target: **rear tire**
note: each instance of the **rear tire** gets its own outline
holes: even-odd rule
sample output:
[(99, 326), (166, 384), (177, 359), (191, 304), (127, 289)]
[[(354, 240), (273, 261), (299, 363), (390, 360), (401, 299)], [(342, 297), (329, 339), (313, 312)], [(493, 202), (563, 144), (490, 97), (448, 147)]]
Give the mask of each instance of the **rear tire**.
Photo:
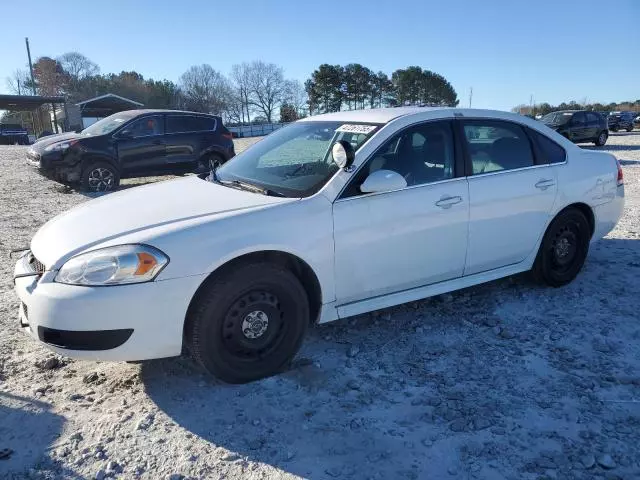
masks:
[(539, 282), (554, 287), (564, 286), (572, 281), (581, 270), (587, 256), (591, 234), (589, 224), (584, 214), (575, 208), (569, 208), (559, 213), (549, 226), (544, 236), (532, 269), (533, 276)]
[(117, 188), (120, 182), (120, 174), (117, 168), (108, 162), (97, 161), (88, 163), (83, 169), (81, 176), (81, 186), (83, 191), (94, 192), (100, 192), (111, 191)]
[(290, 362), (300, 348), (309, 320), (309, 305), (306, 293), (298, 278), (289, 270), (279, 265), (268, 263), (253, 263), (239, 266), (214, 279), (202, 288), (191, 307), (185, 330), (185, 340), (194, 359), (211, 374), (228, 383), (245, 383), (276, 374)]
[(594, 142), (596, 146), (603, 146), (605, 145), (608, 138), (608, 135), (606, 131), (602, 131)]
[(629, 127), (625, 130), (628, 132), (632, 132), (633, 128), (633, 126)]
[(212, 153), (205, 156), (199, 163), (197, 167), (197, 171), (202, 173), (206, 172), (210, 172), (211, 170), (220, 166), (225, 162), (222, 156), (216, 153)]
[(612, 127), (609, 129), (614, 132), (618, 132), (618, 127), (616, 126)]

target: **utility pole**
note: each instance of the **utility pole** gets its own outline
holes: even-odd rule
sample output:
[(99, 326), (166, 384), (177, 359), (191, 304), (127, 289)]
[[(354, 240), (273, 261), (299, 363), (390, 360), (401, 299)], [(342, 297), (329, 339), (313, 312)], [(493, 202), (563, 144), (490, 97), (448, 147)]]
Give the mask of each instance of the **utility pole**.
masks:
[(532, 93), (530, 96), (530, 114), (535, 116), (534, 109), (535, 107), (534, 102), (534, 98)]
[(33, 95), (36, 95), (36, 88), (34, 79), (32, 62), (31, 58), (29, 42), (28, 37), (25, 37), (25, 40), (28, 57), (29, 66), (30, 70), (30, 74), (32, 85)]
[(469, 98), (469, 108), (471, 108), (472, 104), (473, 88), (474, 87), (470, 87)]

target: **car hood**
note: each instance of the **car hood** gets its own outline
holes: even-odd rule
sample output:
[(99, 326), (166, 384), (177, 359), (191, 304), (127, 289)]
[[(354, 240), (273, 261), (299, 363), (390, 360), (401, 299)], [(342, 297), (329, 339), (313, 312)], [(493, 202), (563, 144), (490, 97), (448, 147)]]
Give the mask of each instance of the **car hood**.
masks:
[(88, 138), (79, 133), (69, 132), (70, 133), (57, 134), (44, 137), (36, 141), (32, 146), (33, 149), (37, 151), (42, 151), (46, 147), (52, 144), (63, 141), (68, 140)]
[(273, 197), (227, 187), (203, 180), (195, 175), (183, 179), (171, 180), (134, 188), (114, 193), (86, 202), (55, 217), (40, 228), (32, 240), (31, 249), (35, 257), (49, 269), (57, 269), (70, 257), (84, 251), (101, 247), (105, 244), (118, 245), (118, 238), (177, 223), (195, 220), (212, 220), (224, 214), (237, 214), (251, 209), (295, 201), (291, 198)]

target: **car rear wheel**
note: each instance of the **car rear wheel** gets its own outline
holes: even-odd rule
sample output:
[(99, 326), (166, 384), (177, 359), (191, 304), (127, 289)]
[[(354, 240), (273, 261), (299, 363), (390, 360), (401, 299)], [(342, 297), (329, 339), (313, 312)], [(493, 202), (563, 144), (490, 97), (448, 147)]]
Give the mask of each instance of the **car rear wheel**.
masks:
[(120, 180), (120, 175), (118, 169), (112, 165), (106, 162), (91, 162), (83, 169), (81, 179), (81, 186), (84, 191), (95, 192), (111, 191), (118, 187)]
[(544, 236), (532, 270), (534, 277), (540, 282), (555, 287), (559, 287), (570, 283), (577, 275), (581, 269), (587, 256), (591, 234), (589, 224), (584, 214), (577, 209), (570, 208), (561, 212), (551, 223)]
[(598, 146), (603, 146), (605, 145), (608, 138), (608, 135), (606, 131), (602, 131), (604, 132), (601, 132), (594, 143)]
[(185, 338), (188, 348), (196, 361), (210, 373), (228, 383), (245, 383), (278, 373), (290, 362), (300, 348), (309, 320), (309, 307), (306, 292), (297, 277), (289, 270), (279, 265), (268, 263), (254, 263), (240, 266), (214, 279), (201, 289), (190, 308), (185, 331)]
[(221, 166), (225, 162), (222, 156), (216, 153), (212, 153), (207, 155), (200, 159), (197, 169), (196, 173), (203, 173), (208, 172)]
[(616, 126), (612, 127), (609, 129), (614, 132), (618, 132), (618, 127)]
[(630, 127), (627, 127), (626, 131), (629, 132), (631, 132), (633, 130), (633, 126), (628, 126)]

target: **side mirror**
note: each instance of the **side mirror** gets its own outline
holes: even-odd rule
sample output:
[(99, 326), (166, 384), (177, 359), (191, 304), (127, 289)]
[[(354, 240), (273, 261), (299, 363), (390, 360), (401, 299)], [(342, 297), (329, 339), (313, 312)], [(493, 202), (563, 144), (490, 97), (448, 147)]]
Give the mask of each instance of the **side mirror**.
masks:
[(355, 151), (353, 147), (349, 142), (342, 140), (335, 142), (332, 148), (332, 157), (333, 161), (337, 164), (340, 169), (345, 169), (351, 166), (355, 158)]
[(360, 191), (364, 193), (373, 193), (384, 192), (403, 189), (407, 186), (407, 183), (403, 176), (394, 171), (388, 170), (377, 170), (369, 175), (365, 180), (360, 187)]
[(129, 139), (133, 138), (133, 136), (132, 132), (128, 129), (125, 128), (117, 134), (117, 137), (123, 139)]

